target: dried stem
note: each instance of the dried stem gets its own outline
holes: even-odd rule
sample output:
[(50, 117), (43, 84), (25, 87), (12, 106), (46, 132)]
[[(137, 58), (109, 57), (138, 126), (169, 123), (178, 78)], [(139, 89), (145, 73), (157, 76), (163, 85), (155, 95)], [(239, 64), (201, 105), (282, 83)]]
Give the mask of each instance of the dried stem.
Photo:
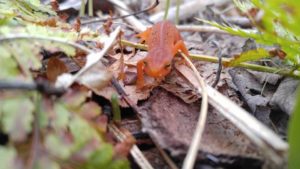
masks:
[[(272, 73), (281, 75), (286, 76), (297, 78), (299, 79), (300, 77), (300, 72), (298, 71), (284, 68), (280, 68), (264, 66), (255, 64), (247, 63), (240, 63), (234, 66), (236, 67), (240, 67), (252, 70), (264, 72)], [(190, 54), (190, 57), (195, 60), (205, 61), (209, 62), (218, 63), (219, 60), (218, 57), (206, 55)], [(143, 44), (135, 43), (124, 40), (120, 41), (125, 45), (133, 47), (138, 49), (147, 50), (147, 46)], [(231, 59), (226, 58), (222, 58), (222, 64), (227, 66)]]
[(8, 41), (13, 40), (24, 39), (33, 40), (31, 39), (45, 41), (50, 41), (65, 44), (72, 46), (81, 50), (87, 53), (91, 53), (94, 51), (82, 45), (75, 43), (71, 42), (68, 40), (63, 39), (59, 38), (43, 37), (42, 36), (26, 35), (19, 34), (17, 35), (9, 35), (2, 37), (0, 37), (0, 42)]
[(190, 60), (185, 54), (181, 53), (181, 54), (193, 71), (199, 84), (198, 88), (197, 86), (198, 92), (202, 94), (202, 99), (200, 113), (194, 134), (191, 144), (187, 153), (187, 155), (183, 163), (183, 169), (189, 169), (193, 168), (196, 158), (198, 150), (200, 146), (201, 140), (204, 130), (207, 116), (208, 104), (208, 96), (206, 88), (206, 85), (203, 78), (200, 75), (200, 74), (196, 68)]

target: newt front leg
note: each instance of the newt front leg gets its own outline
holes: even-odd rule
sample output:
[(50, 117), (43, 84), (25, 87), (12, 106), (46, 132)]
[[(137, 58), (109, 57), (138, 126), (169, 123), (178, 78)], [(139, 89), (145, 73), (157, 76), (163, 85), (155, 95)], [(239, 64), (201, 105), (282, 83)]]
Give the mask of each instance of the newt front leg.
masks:
[(136, 85), (137, 83), (137, 88), (139, 89), (143, 88), (144, 84), (145, 84), (144, 79), (144, 70), (145, 64), (143, 59), (141, 60), (137, 63), (137, 81)]
[(178, 40), (180, 41), (177, 41), (173, 48), (173, 56), (176, 55), (176, 52), (177, 54), (180, 49), (185, 55), (189, 56), (188, 50), (187, 49), (183, 41), (182, 40)]
[[(174, 45), (173, 50), (173, 55), (176, 55), (177, 54), (179, 50), (187, 56), (189, 57), (189, 54), (187, 49), (183, 41), (181, 40), (180, 40)], [(179, 61), (179, 64), (183, 64), (186, 63), (185, 59), (184, 59), (181, 57)]]

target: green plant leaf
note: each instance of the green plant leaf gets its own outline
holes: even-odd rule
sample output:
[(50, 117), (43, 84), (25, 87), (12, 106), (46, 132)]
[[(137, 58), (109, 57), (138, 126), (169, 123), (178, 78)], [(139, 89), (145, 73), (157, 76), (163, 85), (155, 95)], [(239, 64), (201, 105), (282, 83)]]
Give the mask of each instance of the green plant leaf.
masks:
[(228, 64), (228, 66), (235, 66), (243, 62), (251, 61), (255, 61), (260, 59), (269, 57), (269, 52), (266, 50), (262, 48), (257, 48), (259, 49), (251, 50), (247, 51), (242, 53), (241, 54), (236, 56), (231, 60), (230, 61)]
[(54, 127), (58, 130), (65, 129), (67, 128), (70, 121), (70, 115), (71, 115), (67, 108), (64, 105), (64, 104), (57, 102), (54, 106), (54, 110), (56, 117), (54, 121)]
[(51, 169), (60, 169), (60, 167), (58, 163), (53, 159), (52, 159), (49, 157), (44, 155), (45, 156), (40, 157), (42, 156), (39, 156), (38, 159), (35, 164), (34, 169), (46, 169), (44, 168)]
[(76, 115), (75, 114), (73, 118), (70, 122), (69, 127), (71, 132), (74, 139), (74, 149), (78, 150), (82, 148), (85, 144), (92, 140), (95, 140), (99, 142), (102, 141), (102, 140), (97, 132), (89, 123), (78, 116)]
[(0, 146), (0, 169), (14, 169), (15, 167), (15, 162), (17, 155), (16, 151), (15, 149), (10, 147), (6, 147)]
[(28, 22), (32, 21), (36, 22), (45, 20), (51, 16), (56, 16), (56, 12), (52, 11), (50, 6), (44, 5), (39, 2), (41, 1), (35, 0), (0, 0), (0, 16), (1, 16), (5, 18), (13, 17), (10, 19), (15, 19), (19, 17), (20, 16), (22, 16), (23, 20), (25, 17)]
[(90, 159), (87, 164), (87, 168), (90, 169), (104, 168), (108, 168), (111, 162), (112, 164), (113, 156), (113, 149), (112, 145), (108, 144), (103, 144), (100, 149), (96, 151), (91, 155)]
[(13, 59), (11, 54), (4, 46), (0, 46), (0, 61), (1, 59), (0, 65), (1, 69), (0, 74), (0, 79), (13, 79), (19, 76), (20, 72), (17, 64), (14, 59)]
[(45, 139), (45, 145), (47, 149), (48, 152), (53, 156), (59, 159), (64, 160), (68, 159), (72, 153), (72, 147), (73, 145), (71, 143), (64, 140), (63, 136), (60, 136), (52, 134), (48, 134)]
[(117, 159), (119, 160), (114, 160), (108, 168), (111, 169), (130, 169), (130, 165), (128, 161), (129, 160), (123, 159)]
[(288, 133), (289, 148), (288, 167), (290, 169), (298, 169), (300, 165), (300, 134), (299, 136), (300, 127), (300, 88), (298, 88), (297, 93), (297, 98), (293, 113), (290, 119)]
[(14, 141), (24, 141), (26, 138), (28, 133), (30, 133), (32, 129), (33, 113), (34, 109), (34, 105), (30, 99), (26, 97), (18, 96), (20, 97), (14, 97), (8, 98), (8, 97), (2, 100), (1, 106), (2, 106), (1, 112), (1, 117), (0, 121), (3, 127), (3, 131), (8, 134), (10, 138)]

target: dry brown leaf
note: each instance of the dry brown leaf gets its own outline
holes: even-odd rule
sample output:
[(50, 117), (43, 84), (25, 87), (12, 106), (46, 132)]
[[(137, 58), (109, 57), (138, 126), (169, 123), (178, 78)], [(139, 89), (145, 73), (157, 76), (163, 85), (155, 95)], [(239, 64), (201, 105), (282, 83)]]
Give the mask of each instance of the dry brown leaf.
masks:
[(58, 76), (64, 73), (68, 72), (67, 65), (66, 67), (65, 63), (61, 61), (61, 60), (56, 57), (51, 57), (53, 58), (50, 58), (47, 65), (47, 69), (46, 73), (47, 77), (50, 82), (55, 82)]
[[(124, 90), (126, 93), (128, 98), (132, 100), (134, 104), (137, 104), (138, 101), (141, 100), (147, 99), (150, 95), (150, 91), (152, 91), (149, 89), (141, 91), (137, 90), (135, 85), (129, 85), (123, 86), (123, 85), (121, 81), (120, 80), (121, 87), (122, 85)], [(93, 90), (96, 94), (105, 98), (109, 100), (110, 100), (112, 95), (116, 93), (118, 93), (117, 92), (114, 87), (110, 86), (107, 86), (101, 90)], [(120, 106), (123, 107), (129, 107), (129, 106), (124, 100), (120, 100)]]
[[(126, 67), (125, 72), (125, 77), (124, 81), (119, 81), (119, 84), (122, 86), (128, 97), (128, 98), (132, 100), (135, 105), (140, 100), (144, 100), (148, 98), (152, 89), (150, 88), (142, 90), (137, 90), (135, 85), (136, 81), (136, 68), (135, 66), (138, 60), (139, 60), (146, 56), (146, 52), (139, 52), (134, 56), (131, 55), (133, 54), (124, 55), (124, 59)], [(113, 94), (118, 92), (111, 86), (107, 86), (101, 90), (93, 90), (96, 94), (110, 100), (112, 95)], [(117, 61), (112, 64), (109, 68), (110, 71), (113, 72), (115, 77), (117, 77), (120, 70), (119, 68), (120, 64), (120, 60), (121, 54), (117, 54), (110, 57), (112, 57), (117, 60)], [(150, 84), (153, 84), (153, 79), (149, 77), (145, 77), (145, 81)], [(123, 100), (120, 101), (120, 106), (124, 107), (128, 107), (128, 104)]]
[[(173, 155), (178, 155), (186, 153), (187, 148), (190, 144), (198, 117), (199, 111), (199, 103), (187, 104), (172, 94), (160, 88), (153, 90), (153, 95), (143, 104), (141, 113), (142, 117), (143, 128), (154, 137), (155, 140), (164, 148), (170, 150)], [(231, 157), (239, 156), (239, 157), (260, 159), (261, 158), (258, 154), (257, 150), (251, 143), (243, 133), (224, 117), (211, 108), (209, 111), (203, 139), (201, 142), (200, 150), (203, 152), (210, 153), (214, 155), (223, 155)]]
[[(184, 102), (188, 103), (192, 103), (198, 100), (201, 96), (197, 91), (194, 86), (197, 86), (198, 84), (193, 72), (187, 65), (183, 64), (175, 64), (175, 65), (172, 71), (166, 78), (164, 82), (160, 84), (160, 86), (177, 96), (181, 98)], [(198, 61), (195, 64), (202, 77), (203, 77), (208, 85), (213, 84), (215, 80), (215, 73), (217, 70), (217, 64)], [(232, 89), (228, 83), (231, 79), (225, 68), (221, 75), (220, 81), (216, 87), (218, 90), (239, 104), (240, 104), (240, 101), (236, 95), (234, 95), (235, 91)]]

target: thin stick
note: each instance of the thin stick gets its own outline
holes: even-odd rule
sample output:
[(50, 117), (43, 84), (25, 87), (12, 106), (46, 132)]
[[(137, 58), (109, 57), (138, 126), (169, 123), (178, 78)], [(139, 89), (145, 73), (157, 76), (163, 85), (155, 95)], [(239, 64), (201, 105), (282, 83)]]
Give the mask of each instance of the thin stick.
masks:
[[(247, 63), (240, 63), (234, 66), (236, 67), (240, 67), (252, 70), (264, 72), (272, 73), (281, 75), (286, 76), (297, 78), (299, 79), (300, 77), (300, 72), (296, 70), (286, 69), (273, 67), (263, 66), (255, 64)], [(205, 61), (214, 63), (218, 63), (219, 60), (218, 57), (206, 55), (190, 54), (190, 58), (194, 59), (195, 60)], [(124, 40), (121, 40), (121, 42), (125, 45), (140, 49), (147, 50), (147, 46), (143, 44), (135, 43)], [(228, 64), (230, 61), (230, 59), (226, 58), (222, 58), (222, 64)]]
[(34, 93), (35, 106), (34, 118), (33, 127), (33, 138), (32, 142), (30, 155), (27, 169), (32, 169), (36, 167), (36, 164), (40, 157), (40, 126), (39, 122), (41, 107), (41, 96), (38, 92)]
[(20, 35), (7, 35), (3, 37), (0, 37), (0, 42), (12, 40), (24, 39), (28, 39), (33, 40), (31, 39), (46, 41), (50, 41), (65, 44), (72, 46), (83, 51), (87, 53), (93, 53), (93, 50), (90, 49), (82, 45), (75, 43), (69, 41), (64, 39), (58, 38), (44, 37), (40, 36), (36, 36), (23, 34), (18, 34)]
[(55, 95), (59, 96), (63, 94), (66, 90), (63, 88), (56, 88), (50, 84), (46, 81), (27, 82), (22, 81), (18, 80), (14, 80), (10, 81), (1, 80), (0, 83), (0, 90), (36, 90), (44, 94), (51, 95)]
[(200, 146), (201, 139), (204, 131), (207, 116), (208, 104), (208, 96), (206, 88), (206, 85), (203, 79), (198, 71), (190, 60), (185, 54), (181, 53), (181, 54), (193, 71), (196, 77), (200, 87), (197, 88), (199, 93), (203, 94), (202, 95), (202, 99), (200, 113), (196, 127), (196, 129), (194, 133), (194, 137), (193, 138), (186, 157), (183, 163), (183, 169), (189, 169), (193, 168), (196, 158), (198, 150)]
[[(135, 145), (133, 145), (132, 150), (131, 148), (130, 153), (134, 158), (136, 162), (141, 168), (142, 169), (153, 169), (153, 168), (149, 162), (145, 157), (138, 147)], [(122, 142), (126, 137), (126, 135), (121, 132), (116, 125), (112, 124), (109, 124), (108, 127), (112, 133), (116, 136), (118, 140)]]
[[(178, 167), (176, 165), (168, 155), (161, 147), (158, 142), (154, 139), (152, 139), (152, 141), (161, 155), (164, 159), (166, 163), (167, 163), (170, 168), (171, 169), (178, 169)], [(150, 137), (151, 139), (151, 136)]]

